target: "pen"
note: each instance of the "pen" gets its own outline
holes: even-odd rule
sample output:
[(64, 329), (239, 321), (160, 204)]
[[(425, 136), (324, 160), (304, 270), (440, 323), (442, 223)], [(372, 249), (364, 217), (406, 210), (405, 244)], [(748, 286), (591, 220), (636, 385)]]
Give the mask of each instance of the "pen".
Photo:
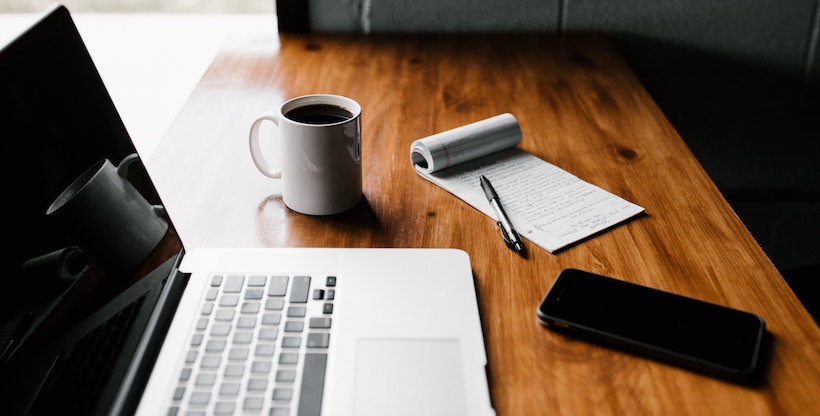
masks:
[(29, 310), (20, 320), (4, 346), (0, 355), (0, 363), (6, 363), (13, 354), (22, 339), (27, 333), (33, 323), (35, 316), (34, 310)]
[(514, 249), (517, 253), (523, 253), (524, 249), (523, 243), (517, 231), (514, 229), (501, 204), (497, 194), (489, 180), (484, 175), (480, 175), (480, 184), (489, 202), (496, 214), (497, 224), (501, 231), (502, 237), (507, 245)]

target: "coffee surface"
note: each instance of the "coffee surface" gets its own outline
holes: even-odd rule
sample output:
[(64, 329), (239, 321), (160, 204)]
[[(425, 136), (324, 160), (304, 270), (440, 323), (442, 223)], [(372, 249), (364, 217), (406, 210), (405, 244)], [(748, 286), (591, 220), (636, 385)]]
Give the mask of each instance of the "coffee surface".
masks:
[(287, 112), (285, 115), (288, 119), (302, 123), (319, 125), (324, 124), (332, 124), (346, 121), (352, 118), (353, 114), (349, 111), (341, 107), (327, 104), (314, 104), (295, 108)]

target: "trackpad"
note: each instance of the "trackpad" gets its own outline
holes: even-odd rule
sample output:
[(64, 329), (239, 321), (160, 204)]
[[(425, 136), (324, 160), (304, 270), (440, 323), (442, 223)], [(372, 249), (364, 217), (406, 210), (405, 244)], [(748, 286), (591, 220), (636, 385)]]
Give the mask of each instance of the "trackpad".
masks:
[(355, 415), (463, 415), (467, 413), (461, 350), (458, 339), (364, 339), (359, 341), (357, 350)]

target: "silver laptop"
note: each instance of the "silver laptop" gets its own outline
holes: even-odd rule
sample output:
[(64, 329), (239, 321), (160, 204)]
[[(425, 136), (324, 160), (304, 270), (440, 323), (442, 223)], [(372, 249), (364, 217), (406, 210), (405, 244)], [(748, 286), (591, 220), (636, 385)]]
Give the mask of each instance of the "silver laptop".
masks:
[[(46, 213), (60, 193), (99, 160), (121, 161), (136, 152), (66, 8), (57, 4), (0, 52), (0, 125), (3, 130), (2, 151), (8, 160), (1, 173), (6, 191), (17, 200), (4, 208), (15, 242), (3, 260), (9, 267), (2, 296), (2, 375), (4, 414), (302, 415), (493, 415), (485, 368), (487, 360), (469, 255), (456, 249), (367, 249), (327, 248), (257, 249), (199, 249), (186, 252), (166, 214), (167, 232), (132, 264), (120, 265), (85, 235), (79, 236), (75, 222)], [(130, 169), (127, 180), (152, 207), (162, 203), (141, 163)], [(121, 229), (95, 224), (93, 217), (86, 229)]]

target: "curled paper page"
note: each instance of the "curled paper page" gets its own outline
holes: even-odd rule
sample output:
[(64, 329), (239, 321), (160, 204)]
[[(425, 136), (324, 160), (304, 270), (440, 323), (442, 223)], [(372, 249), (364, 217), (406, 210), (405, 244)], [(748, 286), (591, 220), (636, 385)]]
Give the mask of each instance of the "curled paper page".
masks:
[(22, 275), (29, 279), (34, 279), (32, 284), (39, 285), (49, 285), (62, 287), (73, 282), (83, 276), (89, 269), (90, 265), (90, 261), (87, 255), (77, 246), (70, 246), (27, 260), (21, 267)]
[(522, 134), (518, 122), (512, 114), (505, 113), (496, 116), (429, 136), (415, 141), (411, 144), (410, 153), (411, 162), (415, 168), (421, 172), (431, 173), (484, 156), (517, 146), (521, 141)]

